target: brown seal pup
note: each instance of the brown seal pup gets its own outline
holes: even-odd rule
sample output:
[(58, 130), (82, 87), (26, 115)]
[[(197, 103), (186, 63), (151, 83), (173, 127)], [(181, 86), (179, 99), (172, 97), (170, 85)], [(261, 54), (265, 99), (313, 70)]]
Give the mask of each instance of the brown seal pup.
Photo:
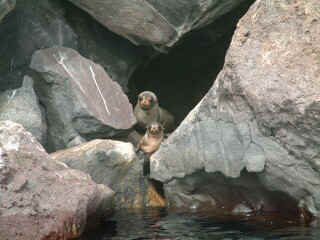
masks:
[(152, 122), (157, 122), (161, 123), (164, 128), (164, 132), (169, 132), (173, 131), (174, 127), (174, 120), (175, 122), (173, 115), (166, 110), (160, 107), (158, 101), (157, 97), (153, 92), (149, 91), (144, 91), (138, 95), (138, 100), (136, 105), (134, 109), (134, 114), (137, 120), (137, 124), (138, 128), (145, 130), (149, 124), (154, 123)]
[(163, 131), (163, 127), (160, 123), (156, 122), (152, 122), (154, 123), (149, 124), (147, 128), (147, 130), (145, 134), (139, 143), (137, 147), (137, 150), (141, 150), (149, 156), (157, 150), (158, 150), (159, 147), (163, 139), (164, 135)]
[(149, 159), (152, 154), (159, 149), (160, 145), (164, 138), (163, 127), (160, 123), (156, 122), (154, 122), (148, 125), (148, 126), (145, 134), (139, 143), (137, 147), (137, 151), (138, 153), (140, 149), (144, 154), (142, 157), (143, 159), (143, 175), (146, 176), (150, 174), (150, 161)]

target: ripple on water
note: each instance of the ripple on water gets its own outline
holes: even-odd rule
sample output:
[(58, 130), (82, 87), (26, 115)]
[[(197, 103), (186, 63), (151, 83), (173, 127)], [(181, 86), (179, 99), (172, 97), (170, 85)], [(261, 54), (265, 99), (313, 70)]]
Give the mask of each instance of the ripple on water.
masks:
[(320, 240), (320, 229), (303, 226), (258, 226), (245, 221), (225, 220), (218, 220), (213, 217), (201, 217), (188, 214), (169, 213), (165, 210), (153, 209), (141, 213), (124, 211), (117, 212), (112, 218), (107, 220), (103, 227), (98, 231), (89, 234), (81, 238), (81, 240), (279, 240)]

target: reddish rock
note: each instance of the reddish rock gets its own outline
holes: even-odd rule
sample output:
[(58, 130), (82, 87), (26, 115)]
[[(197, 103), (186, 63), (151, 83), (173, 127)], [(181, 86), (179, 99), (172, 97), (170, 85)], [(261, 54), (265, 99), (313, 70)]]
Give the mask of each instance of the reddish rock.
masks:
[(101, 217), (111, 212), (111, 203), (113, 191), (103, 185), (98, 185), (91, 180), (90, 176), (77, 170), (70, 169), (65, 164), (51, 159), (43, 148), (29, 132), (25, 131), (21, 125), (8, 121), (2, 121), (0, 125), (0, 240), (23, 240), (30, 239), (34, 240), (51, 239), (73, 239), (80, 236), (86, 229), (98, 225)]

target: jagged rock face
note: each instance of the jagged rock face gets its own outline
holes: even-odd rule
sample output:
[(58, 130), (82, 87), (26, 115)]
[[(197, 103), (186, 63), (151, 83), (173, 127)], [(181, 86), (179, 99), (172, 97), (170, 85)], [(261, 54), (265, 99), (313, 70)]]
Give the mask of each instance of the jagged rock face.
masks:
[(96, 183), (107, 185), (115, 191), (114, 205), (116, 209), (126, 208), (133, 209), (142, 209), (146, 207), (164, 207), (165, 203), (164, 199), (157, 192), (153, 184), (149, 182), (147, 178), (143, 176), (143, 162), (136, 156), (134, 148), (132, 144), (118, 141), (108, 140), (94, 140), (72, 148), (52, 153), (51, 156), (55, 160), (63, 162), (74, 169), (78, 169), (89, 174)]
[(206, 0), (202, 1), (196, 0), (184, 0), (174, 1), (168, 0), (164, 1), (150, 0), (134, 0), (130, 1), (122, 0), (69, 0), (73, 3), (86, 11), (101, 23), (112, 31), (128, 39), (136, 44), (147, 44), (152, 45), (158, 49), (172, 46), (186, 33), (192, 30), (205, 26), (224, 14), (228, 12), (243, 1), (218, 1)]
[(235, 178), (240, 176), (241, 171), (256, 173), (261, 184), (270, 190), (276, 190), (287, 194), (299, 202), (300, 206), (306, 207), (317, 216), (320, 210), (319, 145), (319, 108), (320, 74), (319, 49), (320, 33), (319, 10), (319, 2), (315, 0), (307, 2), (303, 1), (287, 2), (277, 1), (256, 1), (239, 23), (226, 57), (226, 62), (213, 87), (179, 127), (151, 158), (151, 177), (169, 183), (174, 178), (188, 179), (186, 176), (202, 170), (209, 173), (220, 172), (227, 177)]
[(77, 170), (70, 169), (64, 164), (50, 158), (43, 148), (29, 132), (25, 131), (21, 125), (8, 121), (0, 121), (0, 193), (1, 197), (0, 202), (0, 239), (14, 239), (18, 240), (33, 239), (73, 239), (79, 237), (87, 227), (92, 227), (99, 224), (100, 217), (110, 213), (113, 191), (103, 185), (98, 185), (92, 181), (88, 175)]
[(30, 66), (34, 70), (38, 72), (40, 76), (35, 82), (35, 86), (39, 95), (41, 101), (45, 107), (49, 125), (48, 129), (49, 138), (53, 145), (53, 149), (60, 149), (66, 147), (76, 139), (80, 137), (85, 139), (102, 138), (111, 137), (124, 131), (131, 128), (136, 122), (131, 105), (119, 85), (111, 79), (101, 66), (83, 57), (72, 49), (60, 47), (56, 47), (48, 49), (39, 50), (34, 53)]
[(46, 139), (47, 129), (46, 120), (44, 114), (41, 110), (37, 97), (33, 88), (33, 80), (30, 76), (25, 76), (22, 87), (18, 89), (12, 90), (8, 90), (0, 93), (0, 121), (7, 120), (22, 124), (27, 131), (31, 132), (42, 145), (46, 145)]
[(7, 14), (13, 9), (14, 9), (16, 2), (16, 0), (2, 0), (0, 3), (0, 23), (2, 19), (6, 14)]
[[(15, 10), (3, 19), (0, 25), (0, 33), (1, 37), (0, 42), (0, 91), (20, 87), (24, 75), (28, 74), (31, 57), (35, 50), (57, 46), (62, 46), (71, 48), (77, 50), (84, 56), (102, 65), (114, 80), (119, 82), (125, 91), (127, 90), (128, 79), (138, 64), (140, 64), (144, 53), (140, 51), (128, 41), (115, 35), (99, 24), (86, 13), (64, 0), (32, 0), (24, 1), (17, 1)], [(8, 3), (14, 1), (4, 1), (6, 7)]]

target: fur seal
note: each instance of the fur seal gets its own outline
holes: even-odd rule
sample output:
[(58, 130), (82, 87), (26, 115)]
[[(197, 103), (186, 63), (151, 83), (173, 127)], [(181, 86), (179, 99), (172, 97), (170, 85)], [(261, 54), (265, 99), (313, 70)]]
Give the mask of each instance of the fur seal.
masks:
[(164, 137), (163, 128), (163, 127), (160, 123), (156, 122), (154, 122), (148, 125), (148, 126), (145, 134), (139, 143), (137, 147), (137, 150), (140, 150), (149, 155), (149, 156), (157, 150), (158, 150), (159, 147)]
[(150, 161), (149, 159), (152, 154), (159, 149), (160, 145), (164, 138), (163, 127), (160, 123), (156, 122), (152, 122), (154, 123), (149, 124), (147, 128), (146, 132), (142, 139), (140, 141), (137, 147), (137, 151), (138, 153), (140, 149), (144, 154), (142, 157), (143, 157), (143, 175), (146, 176), (150, 174)]
[(173, 115), (166, 110), (160, 107), (159, 105), (157, 96), (152, 92), (150, 91), (144, 91), (138, 95), (138, 100), (136, 105), (134, 109), (134, 114), (137, 120), (137, 127), (140, 129), (145, 130), (149, 124), (154, 123), (152, 122), (157, 122), (161, 123), (163, 127), (165, 132), (169, 132), (173, 131), (175, 122)]

